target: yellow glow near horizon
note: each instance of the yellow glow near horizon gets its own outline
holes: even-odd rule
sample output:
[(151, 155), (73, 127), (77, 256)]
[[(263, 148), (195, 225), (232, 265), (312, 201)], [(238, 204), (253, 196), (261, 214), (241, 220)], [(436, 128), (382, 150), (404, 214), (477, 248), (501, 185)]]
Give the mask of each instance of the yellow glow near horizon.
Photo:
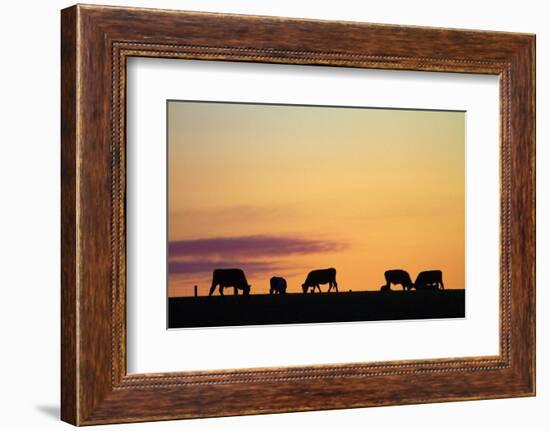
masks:
[(454, 112), (326, 107), (261, 105), (194, 102), (169, 102), (168, 174), (169, 242), (226, 238), (287, 238), (335, 245), (288, 254), (256, 255), (252, 252), (210, 251), (200, 256), (172, 256), (171, 261), (190, 262), (204, 271), (169, 271), (169, 296), (193, 295), (193, 285), (198, 285), (200, 294), (207, 294), (213, 269), (226, 262), (239, 264), (245, 271), (253, 293), (267, 293), (271, 275), (285, 276), (290, 291), (297, 292), (310, 269), (336, 267), (340, 291), (377, 290), (384, 282), (383, 272), (388, 269), (405, 269), (415, 278), (419, 270), (442, 269), (446, 288), (463, 289), (465, 281), (465, 116), (463, 112)]

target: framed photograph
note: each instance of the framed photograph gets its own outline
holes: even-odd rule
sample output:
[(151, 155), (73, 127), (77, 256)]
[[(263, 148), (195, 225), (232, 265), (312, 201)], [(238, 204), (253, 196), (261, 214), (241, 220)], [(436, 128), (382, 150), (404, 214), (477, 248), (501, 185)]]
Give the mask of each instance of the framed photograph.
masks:
[(62, 156), (62, 420), (82, 425), (527, 396), (535, 395), (535, 35), (524, 34), (81, 5), (62, 10)]
[[(403, 109), (168, 100), (168, 116), (168, 328), (210, 327), (252, 325), (465, 317), (465, 111), (439, 111)], [(406, 269), (392, 269), (396, 264), (398, 268), (445, 268), (420, 271), (414, 280)], [(233, 290), (233, 296), (224, 295), (225, 287)]]

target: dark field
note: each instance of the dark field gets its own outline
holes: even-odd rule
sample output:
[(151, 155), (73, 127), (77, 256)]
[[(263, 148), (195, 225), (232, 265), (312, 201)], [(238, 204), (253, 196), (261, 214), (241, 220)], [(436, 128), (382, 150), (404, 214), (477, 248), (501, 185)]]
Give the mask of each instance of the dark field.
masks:
[(178, 328), (278, 324), (366, 321), (389, 320), (448, 318), (465, 318), (465, 290), (427, 290), (427, 291), (351, 292), (311, 294), (261, 295), (240, 296), (184, 297), (168, 298), (168, 328)]

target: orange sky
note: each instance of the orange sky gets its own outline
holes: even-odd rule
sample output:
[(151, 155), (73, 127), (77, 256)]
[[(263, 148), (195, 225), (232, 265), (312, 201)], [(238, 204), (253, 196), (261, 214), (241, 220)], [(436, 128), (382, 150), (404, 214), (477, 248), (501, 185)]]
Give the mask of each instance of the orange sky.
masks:
[(299, 291), (309, 270), (335, 266), (340, 290), (378, 290), (384, 282), (384, 270), (405, 269), (415, 278), (419, 270), (442, 269), (445, 288), (465, 288), (465, 112), (454, 112), (328, 107), (263, 105), (169, 101), (168, 108), (168, 190), (169, 296), (192, 295), (194, 285), (199, 285), (199, 294), (207, 295), (214, 268), (240, 267), (245, 271), (252, 293), (267, 293), (271, 275), (286, 277), (289, 291)]

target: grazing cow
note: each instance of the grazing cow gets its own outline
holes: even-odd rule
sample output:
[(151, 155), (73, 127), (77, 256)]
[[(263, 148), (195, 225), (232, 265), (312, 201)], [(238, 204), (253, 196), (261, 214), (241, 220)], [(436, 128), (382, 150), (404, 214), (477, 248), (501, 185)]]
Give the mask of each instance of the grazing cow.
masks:
[(396, 284), (401, 284), (403, 290), (407, 290), (411, 289), (415, 286), (412, 281), (408, 272), (400, 269), (395, 270), (389, 270), (384, 273), (386, 284), (381, 287), (380, 291), (387, 291), (391, 290), (391, 284), (398, 285)]
[(308, 275), (305, 281), (302, 285), (303, 293), (307, 293), (309, 288), (312, 287), (312, 293), (317, 288), (320, 293), (321, 291), (319, 284), (329, 284), (328, 292), (330, 292), (334, 286), (337, 293), (338, 291), (338, 286), (336, 280), (336, 270), (333, 268), (329, 268), (327, 269), (319, 269), (311, 271)]
[(270, 294), (286, 294), (287, 284), (286, 280), (282, 277), (279, 277), (275, 276), (270, 279)]
[(209, 293), (209, 297), (213, 294), (217, 286), (219, 286), (220, 295), (223, 296), (223, 291), (225, 287), (234, 287), (234, 295), (238, 295), (238, 290), (242, 290), (244, 295), (249, 295), (251, 286), (248, 283), (243, 270), (239, 269), (215, 269), (213, 272), (213, 278), (211, 287)]
[(415, 281), (414, 286), (417, 290), (421, 290), (434, 289), (438, 290), (439, 289), (443, 290), (444, 286), (442, 278), (442, 271), (438, 270), (430, 270), (428, 271), (424, 271), (419, 273)]

